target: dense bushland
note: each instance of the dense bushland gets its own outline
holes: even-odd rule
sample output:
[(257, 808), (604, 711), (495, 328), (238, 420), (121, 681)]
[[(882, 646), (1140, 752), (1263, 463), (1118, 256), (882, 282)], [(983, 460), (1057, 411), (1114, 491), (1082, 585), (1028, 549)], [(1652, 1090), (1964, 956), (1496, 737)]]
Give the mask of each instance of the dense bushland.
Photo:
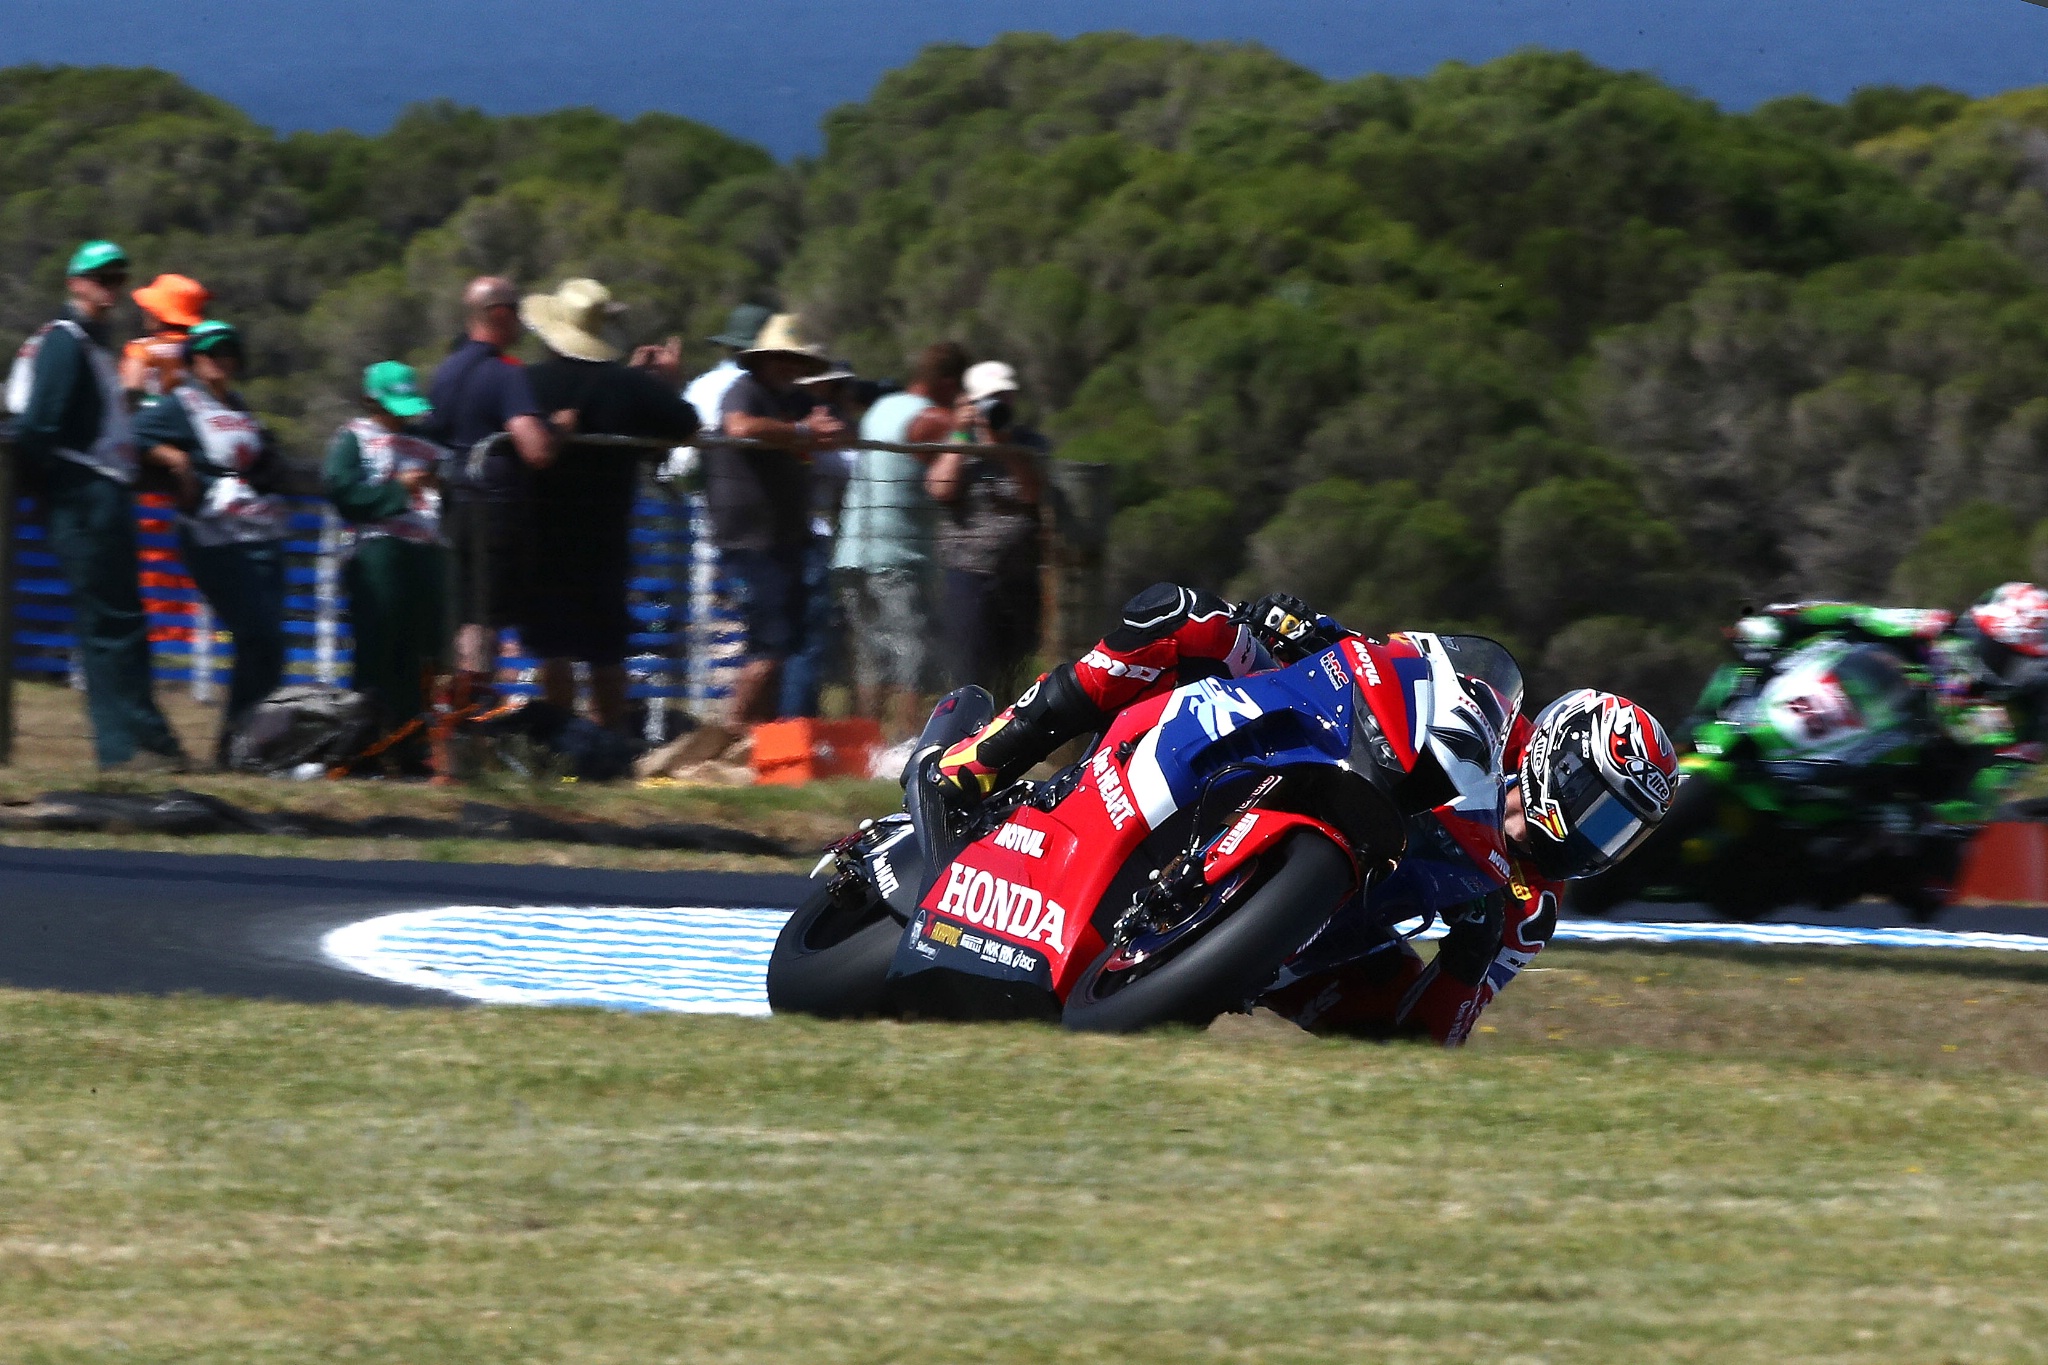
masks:
[(302, 447), (322, 434), (361, 363), (393, 353), (429, 363), (452, 334), (458, 281), (486, 268), (544, 285), (572, 272), (600, 275), (632, 304), (631, 331), (700, 333), (743, 296), (799, 307), (864, 369), (895, 373), (909, 349), (944, 334), (1017, 364), (1064, 454), (1114, 467), (1113, 592), (1168, 574), (1216, 585), (1291, 587), (1364, 627), (1473, 624), (1507, 637), (1551, 686), (1585, 680), (1635, 688), (1667, 707), (1683, 696), (1737, 603), (1799, 593), (1891, 597), (1950, 605), (2045, 556), (2048, 507), (2048, 89), (1973, 102), (1942, 90), (1867, 89), (1840, 106), (1797, 97), (1736, 116), (1644, 77), (1537, 50), (1416, 78), (1330, 82), (1259, 49), (1099, 35), (1068, 42), (1017, 34), (984, 48), (936, 47), (827, 120), (824, 155), (792, 165), (688, 120), (652, 115), (627, 123), (585, 109), (501, 120), (443, 104), (419, 105), (383, 135), (273, 134), (160, 72), (18, 68), (0, 73), (0, 325), (23, 332), (48, 313), (67, 249), (87, 234), (119, 237), (145, 273), (176, 268), (203, 277), (256, 341), (255, 395)]

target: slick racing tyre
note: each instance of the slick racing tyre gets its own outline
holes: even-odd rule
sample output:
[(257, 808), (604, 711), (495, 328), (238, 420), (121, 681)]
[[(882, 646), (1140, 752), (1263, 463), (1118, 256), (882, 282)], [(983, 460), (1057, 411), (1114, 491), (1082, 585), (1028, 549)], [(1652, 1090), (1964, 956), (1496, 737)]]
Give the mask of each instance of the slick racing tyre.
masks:
[(863, 894), (864, 888), (837, 894), (827, 885), (816, 888), (784, 926), (771, 953), (766, 982), (769, 1002), (774, 1013), (804, 1013), (826, 1018), (867, 1018), (881, 1013), (887, 975), (904, 927), (881, 902)]
[(1284, 962), (1309, 941), (1355, 889), (1356, 877), (1350, 856), (1320, 834), (1296, 833), (1268, 857), (1263, 880), (1250, 882), (1243, 901), (1198, 931), (1135, 963), (1126, 949), (1108, 949), (1079, 977), (1064, 1006), (1062, 1023), (1075, 1030), (1123, 1033), (1169, 1023), (1204, 1025), (1222, 1013), (1240, 1006), (1271, 980)]

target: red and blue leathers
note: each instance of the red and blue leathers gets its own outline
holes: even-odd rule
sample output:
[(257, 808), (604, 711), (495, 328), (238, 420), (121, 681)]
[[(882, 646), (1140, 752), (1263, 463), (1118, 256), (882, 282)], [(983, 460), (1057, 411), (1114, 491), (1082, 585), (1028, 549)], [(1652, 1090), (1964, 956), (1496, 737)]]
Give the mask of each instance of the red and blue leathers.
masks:
[[(1410, 944), (1386, 931), (1362, 930), (1348, 938), (1335, 927), (1317, 944), (1313, 959), (1260, 1002), (1312, 1031), (1382, 1036), (1423, 1034), (1452, 1047), (1465, 1042), (1485, 1006), (1529, 963), (1550, 936), (1556, 921), (1557, 885), (1540, 878), (1525, 859), (1513, 858), (1511, 886), (1443, 916), (1450, 926), (1435, 958), (1426, 964)], [(1071, 737), (1102, 729), (1123, 708), (1205, 677), (1239, 677), (1274, 666), (1272, 657), (1238, 612), (1209, 593), (1160, 583), (1127, 602), (1121, 623), (1080, 659), (1043, 675), (1014, 705), (941, 757), (940, 775), (965, 797), (979, 796), (1013, 779)], [(1509, 737), (1504, 772), (1516, 773), (1532, 728), (1526, 718), (1517, 717)], [(1311, 647), (1322, 647), (1347, 632), (1321, 617)]]

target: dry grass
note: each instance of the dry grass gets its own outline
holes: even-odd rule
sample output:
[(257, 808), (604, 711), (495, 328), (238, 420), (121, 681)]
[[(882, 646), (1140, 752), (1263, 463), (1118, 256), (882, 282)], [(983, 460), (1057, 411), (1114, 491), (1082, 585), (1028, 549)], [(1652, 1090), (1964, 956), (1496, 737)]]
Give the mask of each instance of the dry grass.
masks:
[(1255, 1029), (1123, 1039), (1067, 1037), (1042, 1028), (860, 1025), (507, 1010), (417, 1011), (0, 994), (0, 1355), (28, 1362), (929, 1362), (982, 1361), (1992, 1362), (2048, 1359), (2048, 1167), (2040, 1146), (2048, 1099), (2040, 1062), (2042, 973), (1990, 958), (1558, 951), (1506, 996), (1467, 1052), (1294, 1039)]
[[(894, 784), (831, 780), (802, 787), (641, 787), (635, 784), (536, 783), (498, 774), (458, 788), (380, 780), (298, 782), (220, 773), (151, 778), (101, 777), (94, 763), (80, 695), (62, 686), (23, 683), (16, 687), (17, 735), (14, 766), (0, 769), (0, 801), (22, 801), (51, 790), (148, 792), (179, 788), (213, 794), (250, 810), (280, 813), (305, 810), (352, 820), (392, 814), (454, 820), (467, 801), (531, 809), (558, 818), (585, 818), (640, 825), (670, 822), (707, 823), (764, 834), (800, 851), (813, 850), (843, 835), (857, 819), (895, 809), (901, 797)], [(344, 858), (405, 858), (667, 869), (807, 869), (813, 857), (778, 859), (599, 848), (587, 845), (464, 840), (303, 840), (257, 836), (56, 835), (0, 830), (0, 846), (53, 846)], [(211, 753), (218, 708), (198, 706), (183, 689), (159, 689), (159, 702), (190, 753)]]

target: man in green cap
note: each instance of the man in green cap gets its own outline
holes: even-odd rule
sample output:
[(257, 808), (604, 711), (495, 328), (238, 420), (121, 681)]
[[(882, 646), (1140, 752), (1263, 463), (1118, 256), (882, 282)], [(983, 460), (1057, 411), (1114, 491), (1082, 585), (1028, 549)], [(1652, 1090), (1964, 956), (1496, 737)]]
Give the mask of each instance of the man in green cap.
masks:
[(111, 241), (90, 241), (75, 252), (67, 268), (68, 311), (36, 333), (21, 349), (8, 385), (8, 406), (17, 412), (16, 443), (23, 470), (44, 501), (47, 539), (71, 590), (75, 634), (99, 765), (106, 771), (185, 771), (186, 757), (151, 694), (148, 625), (140, 597), (132, 488), (138, 474), (138, 455), (107, 322), (129, 273), (126, 255)]
[[(370, 697), (380, 731), (388, 733), (425, 711), (427, 674), (442, 663), (447, 623), (444, 619), (445, 555), (437, 465), (445, 449), (411, 432), (409, 424), (432, 413), (431, 402), (420, 394), (413, 368), (397, 361), (383, 361), (365, 370), (361, 415), (336, 431), (327, 453), (324, 476), (327, 495), (352, 529), (345, 572), (354, 642), (353, 687)], [(427, 752), (423, 737), (391, 752), (401, 768), (423, 771)]]

